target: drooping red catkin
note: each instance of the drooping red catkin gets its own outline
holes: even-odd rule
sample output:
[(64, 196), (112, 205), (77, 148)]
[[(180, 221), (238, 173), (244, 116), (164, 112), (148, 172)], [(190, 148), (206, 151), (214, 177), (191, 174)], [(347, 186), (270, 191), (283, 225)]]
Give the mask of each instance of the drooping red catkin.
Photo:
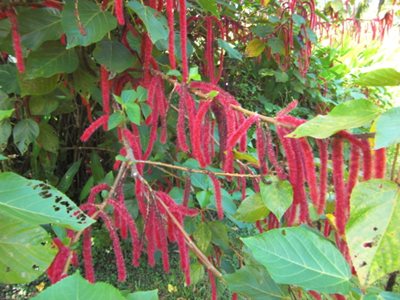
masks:
[(339, 234), (343, 236), (345, 229), (345, 225), (347, 221), (346, 214), (349, 205), (347, 197), (345, 190), (344, 180), (343, 159), (343, 141), (338, 138), (334, 138), (332, 144), (332, 153), (333, 175), (333, 180), (335, 191), (336, 198), (335, 201), (335, 213), (337, 229)]
[[(181, 215), (182, 217), (185, 216), (193, 217), (197, 215), (198, 213), (197, 209), (187, 207), (182, 205), (178, 205), (168, 194), (164, 192), (158, 191), (156, 194), (159, 199), (167, 205), (169, 209), (172, 213)], [(164, 208), (161, 204), (157, 203), (158, 204), (158, 208), (161, 212), (165, 212)]]
[(213, 300), (217, 300), (217, 290), (216, 281), (213, 273), (209, 270), (208, 271), (208, 275), (211, 287), (211, 299)]
[(288, 114), (297, 107), (298, 103), (298, 101), (296, 100), (294, 100), (291, 102), (285, 107), (277, 113), (277, 117), (279, 117), (284, 116)]
[(190, 176), (186, 176), (185, 181), (183, 196), (182, 202), (182, 206), (183, 206), (187, 207), (188, 205), (191, 189), (191, 178)]
[(319, 194), (315, 169), (314, 157), (312, 149), (306, 138), (302, 138), (298, 140), (299, 143), (304, 164), (305, 173), (310, 192), (310, 197), (315, 207), (318, 208), (319, 198)]
[(25, 72), (25, 67), (23, 58), (23, 54), (21, 40), (20, 35), (18, 29), (18, 23), (16, 15), (14, 9), (11, 8), (6, 11), (6, 14), (11, 24), (11, 28), (13, 45), (17, 68), (20, 74)]
[(104, 223), (112, 241), (116, 262), (118, 275), (118, 281), (122, 282), (126, 280), (126, 271), (124, 259), (122, 251), (120, 246), (120, 242), (114, 226), (113, 225), (110, 219), (104, 212), (100, 211), (99, 212), (98, 216), (102, 219)]
[(317, 300), (321, 300), (322, 299), (320, 294), (314, 291), (309, 291), (308, 293), (315, 299)]
[(150, 134), (148, 144), (145, 152), (143, 155), (143, 159), (146, 160), (148, 159), (153, 149), (155, 143), (157, 139), (157, 131), (158, 127), (157, 124), (152, 124), (151, 128), (150, 129)]
[(162, 254), (163, 271), (164, 270), (167, 274), (169, 271), (170, 266), (169, 263), (169, 257), (168, 248), (167, 233), (161, 217), (157, 217), (156, 228), (156, 234), (158, 247)]
[(306, 169), (305, 161), (302, 157), (302, 154), (300, 148), (299, 141), (296, 139), (291, 139), (292, 146), (294, 151), (298, 170), (297, 175), (297, 180), (296, 185), (294, 188), (294, 203), (298, 203), (300, 206), (300, 217), (299, 219), (300, 223), (310, 223), (309, 215), (309, 211), (304, 182), (305, 184), (305, 172), (306, 174), (305, 167)]
[(372, 175), (372, 161), (370, 144), (369, 144), (368, 140), (364, 140), (360, 141), (363, 154), (363, 180), (366, 180), (364, 181), (371, 179)]
[(268, 156), (269, 161), (270, 161), (274, 168), (279, 179), (281, 180), (285, 180), (287, 176), (286, 175), (281, 165), (279, 163), (274, 149), (273, 147), (272, 138), (269, 128), (266, 132), (266, 144)]
[(213, 143), (212, 136), (213, 134), (212, 129), (212, 120), (209, 119), (211, 118), (205, 118), (203, 127), (202, 128), (201, 136), (203, 136), (202, 142), (202, 146), (203, 154), (205, 161), (205, 165), (209, 165), (212, 163), (213, 157), (212, 148), (211, 150)]
[(110, 188), (110, 186), (108, 184), (104, 183), (100, 184), (99, 184), (91, 188), (91, 190), (88, 198), (87, 201), (88, 204), (94, 204), (97, 195), (104, 190), (109, 190)]
[(154, 210), (150, 209), (147, 214), (146, 219), (145, 225), (145, 229), (144, 231), (146, 236), (147, 242), (147, 249), (148, 265), (152, 267), (154, 267), (155, 263), (155, 258), (154, 258), (156, 242), (155, 239), (155, 214)]
[(128, 229), (131, 237), (132, 255), (132, 263), (135, 267), (139, 266), (139, 261), (141, 253), (141, 243), (139, 239), (138, 231), (134, 220), (126, 208), (126, 207), (115, 201), (111, 199), (110, 199), (108, 203), (113, 206), (114, 209), (118, 211), (121, 217), (127, 224)]
[(85, 277), (90, 283), (94, 283), (95, 281), (95, 274), (93, 266), (92, 252), (91, 239), (92, 236), (91, 231), (91, 227), (86, 228), (83, 233), (82, 251), (84, 266), (85, 273)]
[(357, 182), (358, 178), (359, 168), (360, 153), (359, 148), (356, 144), (351, 144), (350, 156), (349, 161), (349, 173), (347, 185), (347, 194), (349, 198), (350, 196), (352, 191)]
[(265, 134), (260, 121), (257, 121), (256, 134), (256, 145), (259, 164), (260, 173), (264, 175), (268, 174), (268, 168), (266, 162), (266, 139)]
[(90, 103), (84, 96), (80, 95), (81, 100), (83, 105), (85, 106), (89, 122), (92, 123), (93, 121), (93, 119), (91, 109)]
[(175, 50), (175, 42), (174, 21), (174, 0), (167, 0), (166, 7), (167, 16), (168, 20), (169, 34), (168, 44), (169, 46), (168, 50), (169, 54), (169, 60), (171, 69), (176, 69)]
[(383, 179), (385, 177), (386, 167), (386, 152), (385, 148), (380, 148), (382, 149), (375, 150), (374, 163), (374, 177), (377, 178)]
[(102, 99), (103, 109), (103, 113), (108, 116), (110, 113), (110, 90), (109, 73), (105, 66), (101, 65), (100, 69), (101, 85)]
[[(185, 239), (181, 232), (174, 225), (176, 239), (180, 256), (180, 265), (183, 272), (185, 276), (185, 281), (187, 286), (189, 286), (191, 282), (190, 273), (190, 264), (187, 246), (186, 245)], [(178, 214), (174, 216), (179, 222), (182, 226), (183, 222), (183, 219), (181, 215)]]
[(123, 25), (125, 24), (124, 13), (124, 9), (123, 11), (124, 5), (124, 1), (122, 0), (115, 0), (114, 5), (115, 3), (115, 14), (117, 18), (117, 19), (119, 25)]
[(188, 68), (187, 47), (187, 29), (186, 8), (186, 0), (179, 0), (179, 10), (180, 32), (181, 48), (182, 68), (182, 79), (184, 83), (186, 83), (188, 79)]
[(200, 104), (196, 117), (193, 128), (192, 143), (192, 152), (193, 156), (197, 159), (199, 163), (202, 168), (206, 167), (206, 163), (205, 152), (203, 148), (202, 150), (201, 135), (202, 127), (203, 123), (203, 119), (209, 108), (212, 102), (213, 101), (204, 101), (200, 103)]
[(108, 116), (106, 115), (100, 116), (97, 120), (90, 124), (90, 126), (86, 129), (85, 130), (81, 136), (80, 139), (82, 142), (86, 142), (92, 136), (96, 130), (102, 126), (106, 126), (108, 121)]
[(328, 219), (325, 219), (324, 224), (324, 229), (323, 233), (325, 237), (329, 237), (329, 236), (331, 232), (331, 226)]
[(52, 284), (56, 283), (68, 275), (64, 274), (63, 273), (64, 267), (68, 258), (70, 254), (70, 250), (63, 244), (59, 238), (53, 238), (53, 243), (57, 246), (58, 250), (58, 252), (53, 261), (47, 270), (47, 274)]
[(231, 299), (232, 300), (238, 300), (238, 294), (237, 293), (233, 293)]
[(214, 189), (214, 196), (215, 198), (217, 211), (218, 217), (221, 221), (223, 219), (224, 215), (222, 204), (221, 188), (219, 180), (217, 178), (213, 173), (210, 173), (208, 174), (213, 183)]
[(206, 69), (210, 82), (215, 83), (215, 76), (214, 55), (214, 51), (213, 46), (214, 38), (213, 34), (212, 17), (206, 17), (205, 21), (206, 23), (207, 36), (206, 37), (205, 59)]
[[(131, 127), (133, 132), (132, 132), (127, 129), (126, 128), (122, 130), (122, 133), (125, 138), (129, 144), (132, 150), (134, 156), (136, 160), (141, 160), (143, 155), (142, 153), (142, 149), (141, 145), (139, 132), (137, 126), (135, 125)], [(143, 164), (137, 164), (137, 169), (140, 174), (142, 174), (143, 168)]]
[(177, 143), (178, 147), (181, 151), (186, 152), (189, 150), (189, 147), (186, 140), (185, 119), (185, 102), (183, 98), (183, 96), (181, 96), (179, 101), (178, 116), (176, 131), (177, 131)]
[(320, 164), (320, 169), (319, 190), (318, 211), (317, 209), (318, 214), (322, 214), (324, 212), (325, 208), (327, 190), (328, 178), (328, 142), (324, 140), (316, 140), (317, 145), (319, 150)]

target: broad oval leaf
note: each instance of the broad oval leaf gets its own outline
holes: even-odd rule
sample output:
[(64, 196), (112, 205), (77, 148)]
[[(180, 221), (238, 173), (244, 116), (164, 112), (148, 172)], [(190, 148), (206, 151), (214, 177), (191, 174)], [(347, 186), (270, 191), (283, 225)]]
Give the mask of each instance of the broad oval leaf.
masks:
[(293, 189), (290, 183), (286, 180), (280, 180), (276, 177), (268, 177), (272, 180), (270, 184), (260, 183), (260, 187), (261, 199), (265, 206), (280, 220), (287, 210), (291, 205), (293, 201)]
[(239, 270), (232, 274), (223, 275), (225, 279), (231, 292), (234, 292), (239, 294), (250, 299), (258, 300), (269, 299), (271, 300), (282, 299), (288, 295), (281, 290), (281, 289), (272, 279), (264, 267), (255, 265), (246, 265)]
[(45, 95), (53, 91), (57, 86), (59, 75), (57, 74), (51, 77), (47, 78), (40, 78), (30, 79), (26, 78), (26, 73), (22, 74), (18, 74), (18, 81), (21, 91), (21, 96), (34, 96)]
[(58, 152), (59, 148), (59, 138), (54, 128), (50, 125), (47, 123), (43, 122), (39, 124), (40, 131), (39, 135), (36, 140), (39, 145), (45, 150), (49, 152), (56, 153)]
[(305, 226), (299, 227), (290, 227), (271, 230), (259, 235), (242, 239), (244, 243), (251, 251), (256, 261), (266, 267), (269, 273), (276, 283), (281, 284), (289, 284), (296, 285), (306, 290), (314, 290), (323, 293), (333, 293), (348, 294), (350, 287), (351, 271), (346, 261), (337, 248), (329, 241)]
[(143, 22), (152, 41), (154, 45), (157, 41), (166, 39), (169, 33), (167, 22), (164, 16), (163, 16), (157, 11), (148, 6), (144, 5), (138, 1), (128, 1), (128, 7), (132, 9), (139, 17)]
[(225, 50), (228, 55), (228, 57), (242, 61), (242, 55), (232, 44), (225, 41), (221, 39), (217, 39), (219, 47), (220, 47)]
[(233, 217), (239, 221), (251, 223), (261, 220), (267, 217), (269, 213), (268, 209), (262, 201), (260, 193), (256, 193), (251, 195), (242, 201), (236, 212)]
[(50, 299), (65, 300), (79, 299), (92, 300), (122, 300), (126, 299), (121, 293), (118, 289), (107, 283), (102, 282), (98, 282), (94, 284), (91, 284), (87, 281), (77, 272), (72, 275), (67, 277), (55, 284), (49, 287), (32, 299), (37, 300), (46, 300)]
[(106, 66), (109, 71), (116, 73), (122, 72), (132, 66), (134, 62), (135, 58), (123, 44), (117, 41), (104, 40), (97, 44), (95, 49), (93, 55), (97, 62), (101, 64)]
[(217, 1), (215, 0), (197, 0), (198, 3), (204, 11), (209, 12), (218, 18), (220, 17), (219, 14), (217, 3)]
[(42, 274), (49, 266), (57, 253), (56, 249), (52, 247), (52, 242), (50, 236), (42, 227), (29, 224), (25, 220), (20, 220), (3, 215), (0, 215), (1, 220), (0, 225), (0, 282), (8, 284), (25, 283), (31, 282)]
[(324, 116), (320, 115), (301, 125), (294, 131), (288, 135), (288, 137), (297, 138), (308, 136), (321, 139), (326, 138), (342, 130), (360, 127), (374, 120), (381, 112), (379, 107), (371, 102), (366, 100), (351, 100), (338, 105), (328, 114)]
[(395, 183), (387, 180), (380, 180), (376, 179), (357, 184), (352, 193), (351, 198), (351, 205), (350, 218), (346, 227), (346, 238), (350, 252), (351, 257), (359, 279), (362, 285), (368, 285), (387, 274), (400, 269), (400, 233), (398, 229), (398, 221), (400, 218), (400, 189)]
[(400, 85), (400, 72), (399, 72), (392, 68), (380, 68), (382, 69), (378, 69), (360, 74), (359, 78), (356, 81), (356, 83), (362, 86), (395, 86)]
[(137, 291), (127, 295), (126, 300), (157, 300), (159, 299), (158, 294), (158, 289), (153, 289), (155, 290), (143, 291)]
[(21, 38), (22, 45), (31, 50), (35, 50), (41, 46), (43, 42), (51, 40), (56, 40), (60, 38), (63, 32), (61, 25), (61, 16), (60, 11), (55, 9), (41, 8), (32, 9), (30, 8), (19, 8), (17, 16), (18, 20), (19, 31)]
[(9, 110), (0, 110), (0, 122), (11, 117), (15, 109), (11, 109)]
[(375, 148), (376, 149), (387, 147), (393, 144), (400, 143), (400, 107), (396, 107), (387, 111), (380, 116), (377, 121), (376, 125)]
[(32, 224), (43, 224), (54, 223), (60, 226), (64, 226), (78, 231), (87, 227), (95, 221), (87, 216), (65, 195), (56, 189), (45, 183), (37, 180), (30, 180), (11, 172), (0, 173), (0, 207), (2, 214), (13, 217)]
[(256, 57), (258, 56), (264, 51), (265, 47), (265, 43), (261, 41), (262, 40), (256, 38), (256, 39), (251, 40), (246, 47), (245, 52), (248, 57)]
[(78, 9), (80, 24), (78, 24), (75, 9), (75, 1), (66, 1), (62, 14), (62, 25), (67, 37), (67, 49), (77, 46), (87, 46), (93, 43), (100, 41), (106, 34), (117, 26), (116, 18), (108, 11), (103, 11), (96, 3), (85, 0), (78, 0)]
[(27, 60), (26, 69), (26, 78), (31, 79), (39, 77), (47, 78), (59, 73), (72, 73), (77, 69), (79, 64), (79, 59), (74, 49), (66, 50), (64, 46), (57, 42), (47, 42), (40, 47), (37, 51), (32, 52), (29, 56)]
[(21, 154), (24, 154), (28, 148), (28, 147), (31, 143), (35, 141), (39, 134), (40, 129), (38, 125), (34, 120), (30, 119), (24, 119), (20, 121), (14, 126), (13, 133), (13, 138), (14, 142)]

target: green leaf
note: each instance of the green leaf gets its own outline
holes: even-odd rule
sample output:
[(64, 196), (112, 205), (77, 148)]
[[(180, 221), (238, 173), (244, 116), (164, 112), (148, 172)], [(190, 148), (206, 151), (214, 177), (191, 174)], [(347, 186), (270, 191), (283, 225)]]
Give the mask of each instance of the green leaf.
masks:
[(396, 300), (400, 299), (400, 294), (391, 292), (390, 292), (383, 291), (378, 294), (367, 294), (366, 296), (362, 297), (362, 300)]
[(158, 289), (154, 289), (156, 290), (142, 291), (133, 292), (126, 297), (126, 300), (157, 300), (159, 299), (158, 294)]
[(230, 248), (229, 243), (228, 230), (226, 225), (219, 221), (211, 221), (213, 222), (208, 222), (208, 226), (211, 230), (212, 234), (212, 243), (213, 243), (218, 246), (225, 250), (229, 249)]
[(234, 158), (245, 162), (248, 162), (256, 166), (260, 165), (259, 164), (258, 159), (252, 155), (244, 152), (240, 152), (235, 150), (233, 150)]
[(217, 39), (219, 47), (225, 50), (228, 55), (228, 57), (242, 61), (242, 54), (237, 50), (235, 48), (232, 44), (225, 41), (221, 39)]
[(392, 68), (383, 68), (360, 74), (359, 78), (357, 79), (355, 83), (360, 85), (363, 86), (396, 86), (400, 85), (400, 72), (399, 72)]
[(193, 234), (193, 236), (196, 242), (196, 244), (202, 252), (206, 252), (208, 247), (209, 247), (212, 237), (212, 232), (207, 224), (208, 223), (200, 223), (197, 227)]
[(101, 159), (101, 158), (96, 151), (92, 151), (90, 155), (90, 160), (89, 165), (92, 172), (92, 174), (95, 180), (95, 182), (100, 182), (105, 179), (103, 178), (107, 175), (106, 174), (102, 166)]
[(298, 138), (306, 136), (322, 139), (330, 136), (341, 130), (342, 130), (360, 127), (373, 120), (380, 114), (380, 108), (376, 105), (366, 100), (353, 100), (342, 103), (337, 106), (327, 115), (320, 115), (301, 125), (294, 131), (287, 136), (289, 137)]
[(80, 211), (73, 201), (52, 186), (37, 180), (29, 180), (14, 173), (8, 172), (0, 173), (0, 207), (3, 215), (14, 217), (31, 224), (43, 224), (54, 223), (60, 226), (64, 226), (78, 231), (87, 227), (95, 221), (88, 217)]
[(305, 19), (300, 15), (296, 14), (293, 14), (292, 17), (292, 19), (295, 23), (296, 24), (300, 26), (301, 25), (306, 23)]
[(72, 275), (67, 277), (55, 284), (49, 287), (35, 297), (30, 299), (37, 300), (46, 300), (50, 299), (65, 300), (79, 299), (92, 300), (122, 300), (127, 299), (122, 296), (121, 292), (110, 284), (102, 282), (98, 282), (94, 284), (91, 284), (87, 281), (77, 272)]
[(60, 191), (63, 193), (67, 192), (73, 182), (73, 180), (75, 176), (79, 170), (82, 160), (83, 159), (79, 159), (79, 160), (73, 163), (69, 168), (61, 179), (57, 187), (59, 191)]
[(0, 122), (11, 117), (15, 109), (11, 109), (9, 110), (0, 110)]
[(215, 0), (197, 0), (197, 2), (203, 10), (210, 13), (218, 18), (220, 17), (218, 10), (217, 1)]
[(98, 63), (106, 66), (109, 71), (116, 73), (120, 73), (124, 71), (133, 65), (135, 58), (123, 44), (117, 41), (113, 40), (104, 40), (97, 44), (93, 54), (94, 57)]
[(395, 107), (383, 113), (377, 120), (376, 126), (375, 147), (373, 148), (377, 149), (387, 147), (394, 144), (400, 143), (400, 107)]
[(278, 82), (284, 83), (287, 82), (289, 79), (289, 77), (286, 72), (278, 71), (274, 71), (274, 75), (277, 83)]
[(58, 74), (48, 78), (36, 78), (31, 80), (27, 78), (25, 74), (18, 74), (18, 80), (20, 87), (21, 91), (21, 95), (24, 96), (28, 95), (31, 96), (40, 95), (44, 95), (49, 93), (53, 91), (57, 86), (59, 76)]
[(47, 42), (41, 46), (38, 50), (31, 53), (28, 57), (26, 64), (26, 79), (32, 79), (40, 77), (47, 78), (60, 73), (71, 73), (75, 71), (78, 67), (79, 63), (78, 55), (74, 49), (66, 50), (64, 46), (58, 42)]
[(141, 111), (140, 106), (136, 103), (129, 103), (127, 104), (126, 105), (126, 112), (129, 120), (133, 123), (137, 125), (140, 125), (141, 121)]
[(3, 64), (5, 65), (0, 65), (0, 90), (8, 94), (14, 93), (19, 94), (19, 89), (18, 80), (14, 80), (17, 76), (17, 71), (15, 65), (7, 64)]
[(30, 98), (29, 103), (29, 108), (32, 115), (38, 115), (40, 116), (45, 115), (49, 115), (57, 109), (59, 105), (59, 103), (54, 93), (49, 94), (41, 96), (34, 96)]
[(143, 102), (147, 100), (148, 96), (148, 92), (147, 89), (142, 86), (138, 86), (136, 91), (137, 93), (137, 98), (139, 102)]
[(19, 7), (17, 16), (18, 18), (18, 27), (21, 38), (22, 45), (31, 50), (36, 50), (46, 41), (59, 39), (63, 33), (61, 25), (61, 18), (60, 11), (55, 9), (41, 8), (34, 9), (28, 8), (20, 9)]
[(0, 151), (2, 151), (7, 147), (9, 138), (11, 134), (12, 130), (12, 129), (11, 125), (9, 121), (3, 121), (1, 122), (0, 123)]
[(39, 136), (38, 137), (36, 141), (45, 150), (49, 152), (56, 153), (58, 152), (59, 148), (59, 139), (57, 134), (53, 127), (47, 123), (42, 122), (39, 126), (40, 130)]
[(268, 39), (267, 44), (271, 49), (271, 53), (274, 54), (279, 54), (283, 53), (284, 49), (284, 44), (282, 40), (276, 37)]
[(255, 193), (242, 201), (234, 216), (233, 217), (239, 221), (251, 223), (261, 220), (268, 216), (269, 211), (263, 202), (261, 198), (260, 193)]
[(109, 131), (115, 128), (121, 124), (125, 121), (125, 117), (123, 113), (120, 111), (115, 111), (109, 118), (107, 127)]
[(129, 1), (127, 6), (133, 10), (139, 17), (143, 22), (150, 37), (154, 45), (157, 41), (165, 39), (168, 35), (168, 31), (169, 33), (167, 22), (164, 16), (157, 11), (148, 6), (146, 6), (139, 2), (135, 0), (133, 1)]
[(189, 70), (189, 82), (190, 80), (201, 81), (201, 75), (199, 74), (199, 70), (197, 69), (200, 69), (196, 66), (197, 67), (191, 67)]
[(4, 284), (28, 283), (34, 280), (38, 277), (49, 267), (57, 252), (52, 246), (51, 236), (41, 227), (30, 224), (23, 220), (18, 220), (8, 216), (0, 215), (1, 220), (0, 225), (0, 278), (0, 282)]
[(256, 39), (251, 40), (246, 47), (245, 52), (248, 57), (257, 57), (264, 51), (265, 47), (265, 43), (259, 39), (256, 38)]
[(20, 121), (14, 126), (13, 133), (13, 140), (21, 154), (24, 154), (28, 148), (29, 145), (35, 141), (39, 134), (39, 130), (40, 130), (38, 125), (34, 120), (30, 119), (24, 119)]
[(271, 184), (267, 184), (260, 182), (261, 199), (264, 205), (280, 220), (287, 210), (291, 205), (293, 201), (293, 189), (290, 183), (286, 180), (280, 180), (276, 177), (270, 177), (271, 180)]
[(204, 268), (202, 264), (197, 262), (190, 264), (190, 271), (191, 285), (194, 285), (203, 279), (205, 274)]
[(8, 157), (4, 156), (5, 155), (0, 154), (0, 161), (8, 160)]
[(400, 247), (400, 233), (398, 229), (398, 221), (400, 217), (400, 191), (398, 186), (393, 182), (386, 180), (380, 180), (376, 179), (357, 184), (352, 193), (350, 201), (351, 205), (350, 218), (346, 227), (346, 238), (349, 248), (351, 257), (360, 282), (364, 286), (370, 284), (387, 274), (400, 269), (400, 254), (398, 250)]
[(272, 279), (264, 267), (250, 264), (243, 267), (239, 270), (232, 274), (228, 274), (224, 275), (224, 279), (225, 279), (231, 292), (234, 292), (239, 294), (250, 299), (259, 300), (269, 299), (272, 300), (279, 299), (283, 299), (286, 295), (276, 283)]
[(274, 229), (259, 235), (242, 239), (244, 243), (251, 251), (256, 261), (266, 267), (273, 280), (279, 284), (289, 284), (298, 286), (306, 290), (314, 290), (318, 292), (348, 294), (350, 287), (351, 271), (346, 261), (336, 247), (329, 241), (305, 226), (293, 227)]
[(93, 2), (86, 0), (78, 0), (78, 10), (80, 23), (85, 34), (81, 34), (75, 11), (75, 1), (66, 1), (62, 14), (62, 25), (67, 37), (67, 50), (76, 46), (87, 46), (99, 41), (110, 31), (117, 27), (117, 23), (115, 17), (108, 11), (101, 10), (100, 6)]

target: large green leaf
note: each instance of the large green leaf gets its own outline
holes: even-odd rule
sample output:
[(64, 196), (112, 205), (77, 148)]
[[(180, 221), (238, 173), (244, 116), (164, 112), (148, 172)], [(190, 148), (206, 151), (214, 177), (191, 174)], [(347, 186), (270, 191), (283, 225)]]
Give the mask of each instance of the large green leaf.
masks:
[(272, 279), (264, 267), (255, 265), (246, 265), (239, 270), (232, 274), (223, 275), (225, 279), (231, 292), (234, 292), (239, 294), (250, 299), (259, 300), (267, 299), (271, 300), (280, 299), (290, 299)]
[(17, 77), (17, 71), (15, 65), (9, 64), (3, 64), (5, 65), (0, 65), (0, 90), (8, 94), (15, 93), (19, 94), (19, 88), (18, 81), (14, 79)]
[(59, 105), (59, 101), (58, 101), (56, 96), (54, 92), (49, 94), (40, 96), (34, 96), (29, 99), (29, 108), (32, 115), (49, 115), (57, 109)]
[(81, 28), (85, 32), (81, 32), (75, 10), (75, 1), (66, 1), (62, 14), (62, 25), (67, 37), (67, 49), (77, 46), (86, 46), (99, 41), (110, 31), (114, 29), (117, 25), (115, 17), (108, 11), (104, 11), (94, 2), (86, 0), (78, 0), (78, 10)]
[(259, 39), (256, 38), (256, 39), (251, 40), (247, 45), (245, 51), (247, 56), (250, 57), (256, 57), (258, 56), (264, 51), (265, 47), (265, 43)]
[(375, 148), (376, 149), (387, 147), (393, 144), (400, 143), (400, 107), (396, 107), (387, 111), (380, 116), (377, 121), (376, 125)]
[(15, 109), (11, 109), (9, 110), (0, 110), (0, 122), (11, 117)]
[(45, 95), (53, 91), (57, 86), (59, 75), (57, 74), (51, 77), (47, 78), (36, 78), (31, 80), (26, 77), (25, 73), (23, 74), (18, 74), (18, 82), (20, 86), (22, 97), (27, 95), (32, 96), (36, 96)]
[(298, 138), (306, 136), (322, 139), (330, 136), (341, 130), (354, 128), (362, 126), (376, 118), (380, 113), (380, 108), (371, 102), (366, 100), (352, 100), (340, 104), (333, 109), (330, 113), (324, 116), (320, 115), (299, 126), (295, 131), (288, 135), (289, 137)]
[(31, 119), (24, 119), (20, 121), (14, 126), (13, 133), (13, 138), (14, 142), (21, 154), (24, 154), (28, 148), (28, 147), (31, 143), (35, 141), (39, 134), (39, 127), (37, 123), (33, 120)]
[(8, 140), (11, 134), (12, 130), (12, 128), (10, 122), (7, 120), (0, 122), (0, 152), (4, 150), (7, 146), (8, 144)]
[(98, 282), (94, 284), (91, 284), (87, 281), (77, 272), (70, 276), (69, 276), (55, 284), (46, 289), (37, 296), (31, 299), (38, 300), (46, 300), (50, 299), (65, 300), (76, 300), (80, 299), (91, 300), (122, 300), (127, 299), (122, 296), (121, 292), (110, 284), (102, 282)]
[(279, 221), (282, 217), (293, 202), (293, 189), (291, 185), (288, 181), (284, 180), (280, 180), (275, 177), (270, 177), (271, 181), (271, 184), (260, 183), (260, 187), (261, 199), (266, 207), (276, 216)]
[(149, 35), (151, 40), (152, 40), (153, 44), (160, 40), (166, 39), (169, 31), (166, 19), (159, 12), (155, 10), (150, 7), (144, 5), (138, 1), (134, 0), (135, 1), (129, 1), (128, 6), (130, 8), (136, 13), (143, 22)]
[(261, 220), (267, 217), (269, 213), (269, 211), (263, 202), (260, 193), (255, 193), (242, 201), (235, 214), (233, 217), (239, 221), (253, 223), (259, 220)]
[(332, 243), (307, 227), (303, 226), (301, 227), (290, 227), (271, 230), (259, 235), (242, 239), (244, 243), (251, 251), (256, 261), (264, 265), (275, 282), (279, 284), (290, 284), (299, 286), (306, 290), (314, 290), (319, 292), (347, 294), (350, 289), (350, 284), (351, 274), (349, 266), (339, 251)]
[(45, 230), (39, 226), (32, 225), (23, 220), (19, 220), (5, 215), (0, 215), (1, 220), (0, 225), (0, 282), (8, 284), (25, 283), (31, 282), (39, 276), (48, 268), (57, 252), (52, 246), (51, 238)]
[(229, 57), (233, 59), (242, 60), (242, 55), (238, 50), (237, 51), (233, 45), (221, 39), (218, 39), (218, 46), (225, 50)]
[(72, 184), (76, 174), (79, 170), (82, 160), (83, 159), (79, 159), (79, 160), (73, 163), (69, 168), (61, 179), (57, 187), (58, 189), (59, 190), (64, 193), (68, 191), (68, 190)]
[(195, 240), (196, 244), (203, 253), (206, 252), (211, 242), (212, 238), (212, 232), (209, 227), (207, 223), (200, 223), (197, 227), (195, 231), (193, 232), (193, 236)]
[(79, 60), (75, 50), (74, 49), (66, 50), (64, 46), (58, 42), (47, 42), (42, 45), (37, 51), (32, 52), (29, 56), (27, 60), (26, 67), (26, 79), (33, 79), (39, 77), (47, 78), (59, 73), (70, 73), (74, 72), (77, 68), (79, 64)]
[(400, 218), (400, 191), (398, 186), (393, 182), (386, 180), (379, 180), (375, 179), (357, 184), (352, 193), (351, 198), (351, 205), (350, 218), (346, 227), (346, 237), (350, 252), (351, 257), (359, 279), (362, 285), (368, 285), (387, 274), (400, 269), (400, 232), (398, 229), (398, 221)]
[(43, 224), (54, 223), (60, 226), (64, 226), (76, 230), (81, 230), (96, 222), (87, 216), (65, 195), (53, 187), (43, 182), (36, 180), (29, 180), (14, 173), (8, 172), (0, 173), (0, 209), (4, 215), (11, 216), (32, 224)]
[(101, 64), (106, 66), (108, 70), (115, 73), (119, 73), (133, 66), (135, 58), (123, 44), (117, 41), (104, 40), (97, 44), (95, 49), (93, 55), (97, 62)]
[(50, 40), (56, 40), (60, 38), (63, 32), (61, 25), (61, 16), (59, 10), (43, 8), (34, 9), (28, 8), (18, 9), (18, 20), (19, 32), (21, 36), (21, 42), (27, 49), (35, 50), (40, 47), (43, 42)]
[(158, 289), (154, 289), (156, 290), (142, 291), (140, 291), (134, 292), (128, 295), (127, 295), (126, 299), (129, 300), (157, 300), (159, 299), (158, 294)]
[(204, 11), (209, 12), (213, 15), (219, 18), (219, 13), (218, 9), (217, 2), (216, 0), (197, 0), (198, 3)]
[(58, 152), (59, 148), (59, 139), (57, 134), (53, 127), (47, 123), (43, 122), (39, 124), (40, 131), (39, 135), (37, 138), (37, 143), (45, 150), (49, 152), (56, 153)]
[(400, 299), (400, 294), (389, 292), (383, 291), (378, 294), (367, 294), (366, 296), (362, 297), (362, 300), (396, 300)]
[(378, 69), (364, 73), (360, 74), (359, 78), (356, 81), (356, 83), (362, 86), (395, 86), (400, 85), (400, 72), (399, 72), (392, 68), (380, 68), (382, 69)]

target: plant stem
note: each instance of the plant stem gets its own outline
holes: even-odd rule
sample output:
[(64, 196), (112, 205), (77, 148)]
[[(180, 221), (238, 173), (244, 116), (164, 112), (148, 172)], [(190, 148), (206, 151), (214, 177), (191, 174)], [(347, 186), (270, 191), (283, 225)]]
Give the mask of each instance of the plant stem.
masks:
[(398, 155), (399, 157), (400, 144), (397, 144), (394, 157), (393, 160), (391, 168), (390, 179), (393, 180), (394, 180), (396, 166), (397, 164)]

